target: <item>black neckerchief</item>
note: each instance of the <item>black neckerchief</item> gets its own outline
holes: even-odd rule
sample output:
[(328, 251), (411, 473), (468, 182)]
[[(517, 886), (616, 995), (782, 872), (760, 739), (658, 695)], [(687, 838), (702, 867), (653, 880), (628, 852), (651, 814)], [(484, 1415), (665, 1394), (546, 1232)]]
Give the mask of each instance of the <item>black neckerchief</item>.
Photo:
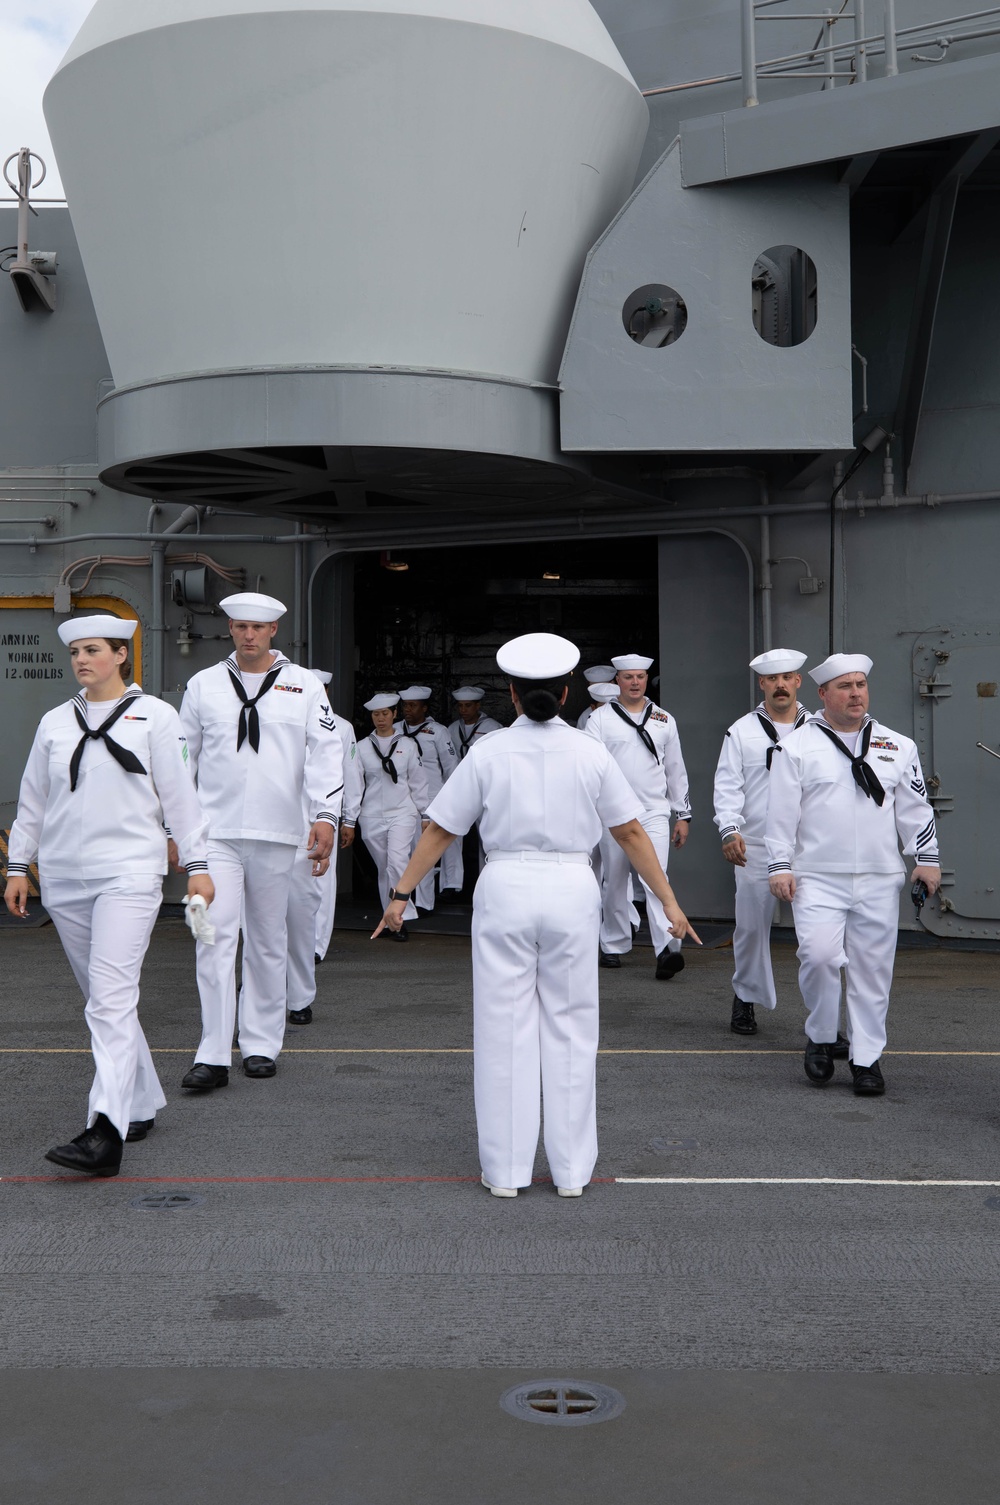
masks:
[(866, 797), (874, 800), (878, 807), (884, 803), (885, 792), (875, 772), (865, 761), (873, 729), (873, 723), (870, 719), (861, 730), (860, 750), (856, 755), (852, 755), (836, 732), (818, 716), (814, 722), (851, 763), (853, 778)]
[(464, 758), (481, 722), (484, 718), (481, 714), (470, 730), (468, 736), (465, 735), (464, 727), (464, 723), (459, 722), (460, 760)]
[(391, 779), (394, 785), (398, 783), (398, 770), (391, 760), (398, 745), (398, 738), (394, 738), (388, 751), (384, 756), (377, 740), (377, 733), (373, 732), (370, 737), (371, 742), (382, 764), (383, 770)]
[[(761, 726), (772, 745), (767, 749), (766, 758), (766, 771), (770, 773), (775, 747), (780, 740), (774, 724), (766, 714), (758, 709), (755, 713)], [(807, 715), (805, 708), (800, 707), (792, 728), (796, 729), (802, 725)]]
[(411, 731), (408, 726), (405, 720), (401, 723), (401, 729), (402, 733), (405, 738), (414, 742), (419, 759), (422, 761), (423, 754), (421, 745), (419, 743), (419, 734), (427, 728), (430, 724), (430, 717), (419, 726)]
[(227, 668), (234, 688), (241, 704), (237, 738), (237, 752), (241, 748), (245, 740), (249, 740), (250, 746), (255, 753), (259, 753), (260, 735), (260, 725), (257, 704), (273, 685), (280, 673), (283, 665), (279, 664), (267, 672), (257, 693), (252, 699), (248, 697), (237, 671), (227, 663)]
[(645, 728), (654, 708), (653, 703), (648, 702), (641, 722), (637, 724), (617, 701), (610, 701), (609, 704), (612, 710), (628, 725), (632, 728), (659, 765), (660, 759), (656, 746), (651, 736)]
[(97, 729), (91, 729), (87, 718), (75, 700), (72, 707), (83, 734), (72, 755), (69, 768), (71, 792), (75, 792), (84, 748), (89, 740), (102, 740), (114, 759), (126, 772), (145, 775), (147, 771), (136, 755), (113, 740), (108, 734), (110, 728), (139, 696), (127, 692)]

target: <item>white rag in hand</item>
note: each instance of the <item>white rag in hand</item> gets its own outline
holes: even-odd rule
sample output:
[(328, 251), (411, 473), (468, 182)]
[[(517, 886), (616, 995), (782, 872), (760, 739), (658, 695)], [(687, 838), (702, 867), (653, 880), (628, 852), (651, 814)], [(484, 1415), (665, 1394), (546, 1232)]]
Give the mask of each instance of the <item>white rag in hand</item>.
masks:
[(215, 927), (208, 919), (208, 906), (204, 897), (199, 894), (192, 897), (186, 897), (184, 901), (185, 915), (186, 922), (196, 940), (212, 946), (215, 942)]

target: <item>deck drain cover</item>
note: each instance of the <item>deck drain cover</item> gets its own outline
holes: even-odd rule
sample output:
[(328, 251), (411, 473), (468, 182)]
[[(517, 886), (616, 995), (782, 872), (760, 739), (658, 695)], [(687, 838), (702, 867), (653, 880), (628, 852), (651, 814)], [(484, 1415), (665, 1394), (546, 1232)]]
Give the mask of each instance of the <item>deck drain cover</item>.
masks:
[(509, 1388), (500, 1398), (501, 1408), (515, 1418), (542, 1424), (565, 1426), (580, 1426), (613, 1419), (623, 1412), (626, 1402), (620, 1392), (601, 1384), (560, 1379), (522, 1383)]
[(196, 1194), (170, 1193), (146, 1193), (131, 1199), (129, 1206), (134, 1209), (145, 1210), (174, 1210), (196, 1206), (204, 1202), (204, 1197)]

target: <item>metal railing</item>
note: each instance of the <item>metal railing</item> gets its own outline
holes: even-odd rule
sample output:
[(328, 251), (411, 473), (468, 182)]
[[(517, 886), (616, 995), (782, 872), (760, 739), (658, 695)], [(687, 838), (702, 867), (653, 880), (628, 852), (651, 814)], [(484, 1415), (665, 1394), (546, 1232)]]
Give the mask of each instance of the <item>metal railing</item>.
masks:
[[(803, 10), (801, 0), (741, 0), (742, 71), (645, 89), (645, 98), (723, 83), (742, 82), (745, 107), (758, 105), (760, 81), (771, 79), (809, 79), (820, 83), (823, 90), (868, 80), (870, 59), (882, 58), (882, 77), (897, 76), (899, 46), (938, 47), (937, 57), (916, 50), (909, 55), (913, 61), (936, 63), (946, 60), (952, 46), (1000, 35), (1000, 5), (905, 26), (897, 25), (896, 0), (882, 0), (882, 27), (869, 31), (868, 0), (842, 0), (839, 9)], [(812, 47), (758, 60), (758, 25), (773, 21), (818, 23), (819, 30)], [(843, 23), (850, 23), (851, 36), (837, 40), (834, 30)], [(974, 22), (993, 21), (987, 26), (974, 26)]]

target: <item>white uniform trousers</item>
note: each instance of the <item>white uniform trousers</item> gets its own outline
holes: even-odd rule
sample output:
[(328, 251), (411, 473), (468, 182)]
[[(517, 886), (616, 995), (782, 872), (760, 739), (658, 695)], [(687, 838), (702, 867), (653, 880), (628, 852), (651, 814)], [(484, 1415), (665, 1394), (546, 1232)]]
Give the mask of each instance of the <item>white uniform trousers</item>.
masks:
[(291, 874), (287, 914), (287, 980), (286, 1009), (300, 1011), (312, 1004), (316, 995), (315, 956), (319, 954), (317, 937), (320, 911), (330, 873), (318, 878), (312, 875), (312, 861), (303, 847), (296, 852)]
[[(384, 910), (388, 903), (389, 888), (397, 886), (421, 833), (421, 820), (402, 809), (388, 825), (365, 824), (362, 817), (362, 838), (377, 868), (380, 899)], [(405, 906), (403, 921), (417, 919), (417, 910), (410, 900)]]
[(88, 1128), (102, 1112), (124, 1138), (131, 1120), (151, 1120), (166, 1103), (138, 1017), (140, 971), (161, 902), (162, 875), (128, 875), (98, 880), (42, 879), (42, 897), (86, 1001), (85, 1015), (90, 1032), (96, 1071), (89, 1101)]
[(734, 963), (733, 986), (734, 994), (741, 1000), (768, 1009), (775, 1009), (776, 1001), (770, 946), (770, 930), (777, 902), (769, 887), (766, 851), (747, 846), (745, 868), (735, 868), (736, 899), (733, 944)]
[[(328, 871), (321, 879), (313, 880), (319, 884), (320, 896), (316, 915), (314, 943), (315, 947), (314, 954), (322, 960), (325, 956), (330, 944), (335, 918), (338, 880), (337, 865), (338, 848), (336, 842)], [(311, 873), (311, 864), (307, 870)]]
[(903, 874), (835, 874), (798, 875), (793, 913), (798, 942), (799, 986), (807, 1010), (806, 1035), (816, 1043), (835, 1041), (838, 1030), (841, 990), (841, 968), (846, 969), (846, 1004), (851, 1058), (857, 1066), (869, 1066), (881, 1056), (886, 1042), (886, 1020), (899, 921), (899, 892), (904, 880)]
[[(422, 910), (433, 911), (435, 904), (435, 876), (438, 871), (437, 867), (433, 868), (416, 887), (416, 903)], [(417, 842), (413, 841), (410, 853), (407, 858), (407, 862)], [(419, 839), (420, 828), (418, 822), (417, 831), (417, 839)]]
[[(603, 873), (600, 949), (609, 954), (627, 954), (632, 948), (631, 917), (636, 914), (630, 903), (629, 878), (631, 869), (628, 857), (614, 838), (606, 834), (601, 844)], [(681, 941), (673, 936), (663, 911), (662, 904), (643, 883), (646, 899), (647, 919), (656, 956), (666, 949), (677, 951), (681, 950)], [(670, 820), (668, 815), (649, 815), (641, 818), (641, 823), (649, 836), (663, 871), (667, 872), (670, 850)]]
[(597, 957), (592, 941), (599, 917), (599, 892), (589, 865), (537, 861), (491, 860), (481, 875), (475, 891), (472, 932), (474, 1001), (474, 1081), (481, 1167), (492, 1184), (515, 1188), (530, 1185), (540, 1128), (540, 1080), (544, 1103), (544, 1146), (555, 1185), (578, 1188), (589, 1183), (597, 1157), (596, 1108), (596, 1062), (599, 1022)]
[(239, 1004), (239, 1047), (243, 1057), (263, 1056), (273, 1060), (280, 1054), (285, 1028), (287, 936), (286, 921), (292, 867), (300, 853), (290, 844), (246, 839), (226, 841), (209, 838), (208, 861), (216, 892), (209, 916), (216, 929), (215, 945), (197, 944), (197, 976), (201, 1005), (203, 1032), (195, 1060), (224, 1067), (231, 1065), (234, 1028), (237, 1016), (235, 966), (242, 914), (245, 924)]
[(464, 883), (464, 866), (462, 850), (462, 838), (457, 838), (447, 847), (440, 860), (439, 877), (439, 888), (460, 891)]

